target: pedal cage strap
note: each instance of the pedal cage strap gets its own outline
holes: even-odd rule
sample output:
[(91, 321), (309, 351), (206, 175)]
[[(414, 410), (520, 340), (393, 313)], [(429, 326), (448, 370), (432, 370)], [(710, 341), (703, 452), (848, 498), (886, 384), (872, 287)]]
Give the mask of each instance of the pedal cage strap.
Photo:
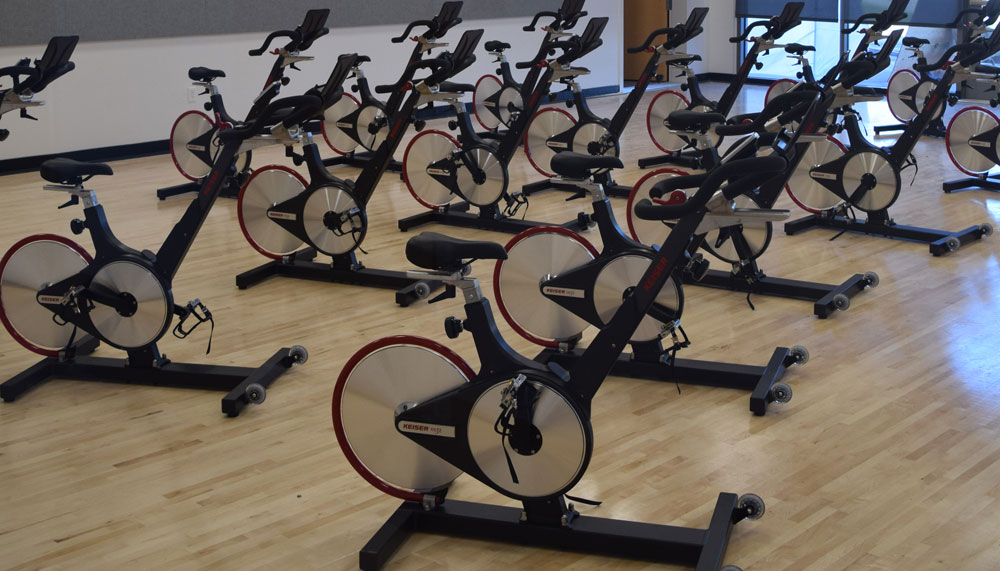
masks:
[(519, 211), (524, 207), (524, 212), (521, 219), (525, 218), (529, 205), (529, 201), (527, 196), (520, 192), (516, 192), (507, 196), (507, 204), (503, 212), (504, 216), (510, 218), (514, 218)]
[[(210, 353), (212, 340), (214, 333), (214, 319), (209, 309), (198, 299), (194, 299), (185, 306), (175, 306), (175, 312), (180, 318), (178, 322), (171, 333), (178, 339), (185, 339), (199, 326), (206, 321), (210, 323), (210, 333), (206, 351), (206, 355)], [(184, 329), (184, 324), (187, 319), (193, 316), (197, 321), (188, 329)]]

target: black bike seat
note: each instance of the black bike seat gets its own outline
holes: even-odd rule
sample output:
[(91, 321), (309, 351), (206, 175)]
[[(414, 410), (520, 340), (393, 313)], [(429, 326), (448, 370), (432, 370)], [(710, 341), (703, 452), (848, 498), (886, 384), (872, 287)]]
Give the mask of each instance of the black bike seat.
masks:
[(510, 47), (512, 46), (508, 43), (497, 41), (488, 41), (483, 45), (487, 52), (497, 52), (512, 48)]
[(442, 81), (438, 86), (440, 92), (453, 93), (462, 93), (475, 91), (475, 86), (471, 84), (465, 84)]
[(57, 184), (68, 184), (75, 185), (81, 183), (83, 177), (97, 175), (112, 175), (113, 171), (107, 164), (83, 162), (65, 158), (55, 158), (44, 161), (40, 168), (40, 174), (44, 180)]
[(561, 152), (554, 155), (550, 162), (551, 169), (557, 174), (566, 178), (580, 180), (588, 178), (598, 171), (615, 168), (622, 168), (623, 164), (619, 158), (611, 155), (604, 156), (570, 152)]
[(355, 62), (355, 66), (359, 65), (363, 63), (370, 62), (371, 58), (368, 56), (362, 55), (358, 55), (355, 59), (354, 64)]
[(707, 131), (712, 125), (717, 124), (724, 123), (726, 119), (724, 115), (716, 112), (704, 112), (685, 110), (678, 110), (669, 113), (666, 123), (671, 129), (682, 131)]
[(212, 69), (204, 67), (194, 67), (189, 69), (188, 75), (191, 80), (202, 82), (210, 82), (217, 78), (226, 76), (225, 72), (221, 70)]
[(507, 259), (507, 253), (501, 244), (488, 241), (472, 241), (459, 239), (433, 232), (424, 232), (408, 240), (405, 251), (407, 259), (415, 265), (421, 268), (454, 272), (462, 269), (464, 265), (463, 260), (474, 259)]
[(906, 47), (913, 48), (917, 48), (923, 45), (929, 44), (931, 42), (925, 39), (913, 37), (906, 37), (902, 39), (902, 44)]
[(816, 51), (814, 46), (805, 45), (797, 43), (786, 44), (785, 49), (786, 53), (800, 55), (800, 56), (807, 52)]

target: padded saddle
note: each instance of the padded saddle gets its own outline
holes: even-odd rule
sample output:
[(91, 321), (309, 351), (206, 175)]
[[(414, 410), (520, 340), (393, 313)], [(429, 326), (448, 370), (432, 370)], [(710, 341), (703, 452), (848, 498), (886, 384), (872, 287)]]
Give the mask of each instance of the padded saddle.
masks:
[(484, 44), (484, 48), (489, 52), (497, 52), (512, 48), (510, 47), (512, 46), (508, 43), (497, 41), (489, 41)]
[(622, 168), (623, 164), (618, 157), (612, 156), (593, 155), (573, 152), (561, 152), (554, 155), (550, 163), (551, 169), (557, 174), (567, 179), (582, 180), (590, 177), (598, 171), (615, 168)]
[(474, 259), (507, 259), (507, 253), (501, 244), (488, 241), (472, 241), (459, 239), (433, 232), (424, 232), (408, 240), (406, 247), (406, 256), (409, 261), (420, 268), (453, 272), (461, 270), (465, 264), (463, 260)]
[(210, 82), (219, 77), (226, 77), (225, 71), (202, 67), (194, 67), (189, 69), (188, 75), (191, 80), (202, 82)]
[(438, 86), (440, 92), (453, 93), (462, 93), (475, 91), (475, 86), (471, 84), (465, 84), (446, 81), (441, 81)]
[(666, 123), (671, 129), (675, 130), (691, 132), (696, 131), (707, 131), (712, 125), (716, 124), (725, 123), (726, 119), (724, 115), (716, 112), (704, 112), (685, 110), (678, 110), (669, 113)]
[(917, 48), (923, 45), (930, 44), (930, 41), (925, 39), (913, 37), (906, 37), (902, 39), (902, 43), (905, 47), (912, 48)]
[(57, 184), (63, 184), (76, 185), (81, 183), (83, 178), (98, 175), (112, 175), (113, 171), (108, 164), (84, 162), (66, 158), (54, 158), (43, 162), (40, 168), (40, 174), (44, 180)]
[(790, 43), (785, 46), (785, 51), (789, 54), (793, 54), (801, 56), (807, 52), (816, 51), (814, 46), (805, 45), (797, 43)]

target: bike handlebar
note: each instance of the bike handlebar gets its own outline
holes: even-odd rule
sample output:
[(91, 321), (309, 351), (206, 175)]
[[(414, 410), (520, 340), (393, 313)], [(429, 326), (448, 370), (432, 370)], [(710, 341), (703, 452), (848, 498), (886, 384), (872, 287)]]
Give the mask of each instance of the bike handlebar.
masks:
[[(820, 92), (798, 90), (781, 94), (770, 101), (761, 112), (756, 115), (751, 123), (728, 125), (720, 125), (715, 128), (715, 133), (721, 136), (744, 135), (756, 132), (761, 132), (764, 128), (766, 123), (773, 118), (813, 102), (820, 96)], [(797, 112), (790, 115), (794, 116), (801, 113)], [(783, 122), (787, 122), (787, 118)]]
[[(788, 164), (784, 158), (776, 155), (753, 157), (728, 162), (705, 174), (670, 178), (656, 184), (650, 191), (650, 196), (657, 198), (670, 191), (698, 186), (698, 190), (690, 199), (679, 205), (653, 205), (650, 200), (644, 198), (635, 205), (634, 212), (639, 218), (645, 220), (662, 220), (677, 219), (692, 213), (705, 206), (718, 189), (722, 188), (724, 196), (730, 200), (741, 194), (747, 193), (786, 169)], [(721, 186), (728, 181), (726, 187)]]
[[(27, 65), (16, 65), (3, 68), (0, 68), (0, 77), (9, 76), (15, 80), (15, 88), (24, 83), (33, 82), (37, 80), (41, 74), (41, 69)], [(17, 76), (29, 76), (20, 80)]]
[[(939, 69), (946, 65), (951, 56), (963, 51), (974, 52), (978, 51), (987, 52), (987, 47), (985, 44), (973, 42), (974, 43), (967, 43), (957, 44), (947, 49), (937, 61), (933, 63), (923, 64), (914, 64), (913, 69), (919, 72), (928, 72)], [(969, 57), (974, 53), (970, 53), (962, 57), (962, 59)]]
[(219, 138), (224, 143), (235, 140), (245, 140), (260, 133), (272, 123), (271, 119), (281, 111), (288, 109), (293, 109), (281, 122), (287, 129), (310, 119), (322, 112), (322, 99), (315, 95), (300, 95), (288, 97), (273, 101), (264, 108), (256, 119), (250, 123), (239, 127), (219, 131)]
[(681, 33), (681, 30), (677, 28), (666, 28), (658, 29), (652, 32), (643, 43), (643, 44), (637, 47), (627, 48), (627, 53), (639, 53), (650, 47), (655, 38), (661, 35), (667, 35), (667, 39), (670, 39), (671, 35), (676, 35)]
[(391, 43), (401, 43), (407, 39), (410, 33), (415, 27), (422, 26), (429, 28), (423, 35), (426, 40), (442, 38), (448, 30), (462, 22), (462, 19), (458, 15), (463, 5), (462, 0), (453, 0), (444, 3), (438, 15), (429, 20), (418, 20), (410, 23), (400, 36), (391, 38)]
[(745, 28), (743, 33), (739, 36), (729, 38), (729, 43), (737, 43), (746, 40), (749, 36), (751, 30), (756, 27), (766, 27), (769, 23), (765, 21), (759, 21), (761, 22), (756, 22)]
[(260, 48), (249, 50), (249, 56), (260, 56), (266, 52), (273, 40), (282, 37), (287, 37), (294, 40), (296, 35), (296, 32), (289, 30), (280, 30), (269, 34)]

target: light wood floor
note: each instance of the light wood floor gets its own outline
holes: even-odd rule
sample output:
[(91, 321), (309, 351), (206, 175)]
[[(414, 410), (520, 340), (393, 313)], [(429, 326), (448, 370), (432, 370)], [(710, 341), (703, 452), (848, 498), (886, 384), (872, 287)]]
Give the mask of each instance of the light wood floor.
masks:
[[(808, 303), (757, 296), (752, 312), (741, 294), (689, 287), (685, 326), (694, 343), (681, 356), (762, 365), (775, 345), (805, 344), (813, 360), (786, 375), (796, 397), (759, 418), (749, 414), (747, 393), (625, 379), (610, 378), (594, 402), (595, 452), (591, 467), (574, 493), (604, 501), (603, 506), (581, 510), (588, 515), (689, 526), (706, 526), (718, 492), (756, 492), (768, 502), (765, 518), (737, 525), (726, 558), (747, 570), (856, 569), (940, 569), (987, 570), (1000, 568), (1000, 252), (997, 236), (942, 258), (932, 258), (924, 245), (859, 236), (814, 231), (790, 238), (779, 232), (760, 265), (771, 275), (833, 283), (869, 269), (880, 273), (882, 285), (855, 298), (850, 310), (824, 322), (813, 317)], [(240, 234), (234, 201), (220, 199), (175, 281), (174, 294), (179, 303), (198, 296), (213, 310), (217, 324), (211, 355), (206, 357), (207, 327), (183, 343), (167, 335), (161, 347), (173, 360), (247, 366), (262, 363), (277, 347), (303, 344), (311, 358), (275, 383), (265, 403), (232, 420), (220, 414), (218, 393), (52, 380), (14, 403), (0, 404), (0, 568), (144, 569), (355, 569), (358, 551), (399, 503), (368, 486), (345, 462), (331, 429), (330, 398), (336, 375), (360, 346), (385, 334), (417, 334), (444, 342), (476, 366), (470, 335), (451, 342), (443, 333), (442, 318), (463, 313), (459, 300), (399, 309), (388, 291), (277, 279), (240, 292), (233, 276), (265, 261)], [(156, 249), (189, 200), (156, 201), (154, 189), (182, 181), (167, 155), (114, 163), (115, 176), (92, 181), (120, 239), (134, 247)], [(654, 568), (653, 564), (419, 535), (405, 544), (390, 564), (391, 569)], [(921, 172), (891, 211), (900, 223), (955, 229), (1000, 219), (1000, 195), (980, 190), (945, 196), (939, 183), (958, 176), (940, 140), (923, 140), (916, 149)], [(55, 210), (64, 197), (43, 191), (37, 173), (0, 177), (3, 205), (0, 247), (5, 249), (28, 233), (53, 232), (65, 235), (78, 209)], [(367, 266), (405, 269), (402, 247), (409, 235), (396, 231), (397, 218), (422, 211), (396, 177), (386, 176), (370, 204)], [(634, 160), (656, 152), (645, 131), (645, 103), (634, 116), (622, 148), (629, 167), (617, 178), (630, 185), (641, 176)], [(532, 199), (528, 218), (562, 222), (590, 205), (552, 192)], [(38, 360), (4, 333), (0, 338), (0, 377), (10, 377)], [(468, 477), (459, 477), (450, 497), (487, 502), (511, 503)], [(521, 155), (510, 166), (514, 185), (538, 179)], [(737, 110), (759, 108), (764, 89), (750, 86)], [(506, 242), (507, 236), (437, 227), (428, 229)], [(507, 341), (528, 355), (536, 350), (501, 323)], [(255, 152), (255, 165), (286, 161), (279, 150)], [(492, 263), (473, 267), (491, 297)], [(610, 116), (620, 97), (596, 100), (594, 110)], [(17, 121), (7, 146), (30, 124)], [(121, 355), (102, 346), (97, 355)], [(786, 197), (778, 206), (796, 209)]]

